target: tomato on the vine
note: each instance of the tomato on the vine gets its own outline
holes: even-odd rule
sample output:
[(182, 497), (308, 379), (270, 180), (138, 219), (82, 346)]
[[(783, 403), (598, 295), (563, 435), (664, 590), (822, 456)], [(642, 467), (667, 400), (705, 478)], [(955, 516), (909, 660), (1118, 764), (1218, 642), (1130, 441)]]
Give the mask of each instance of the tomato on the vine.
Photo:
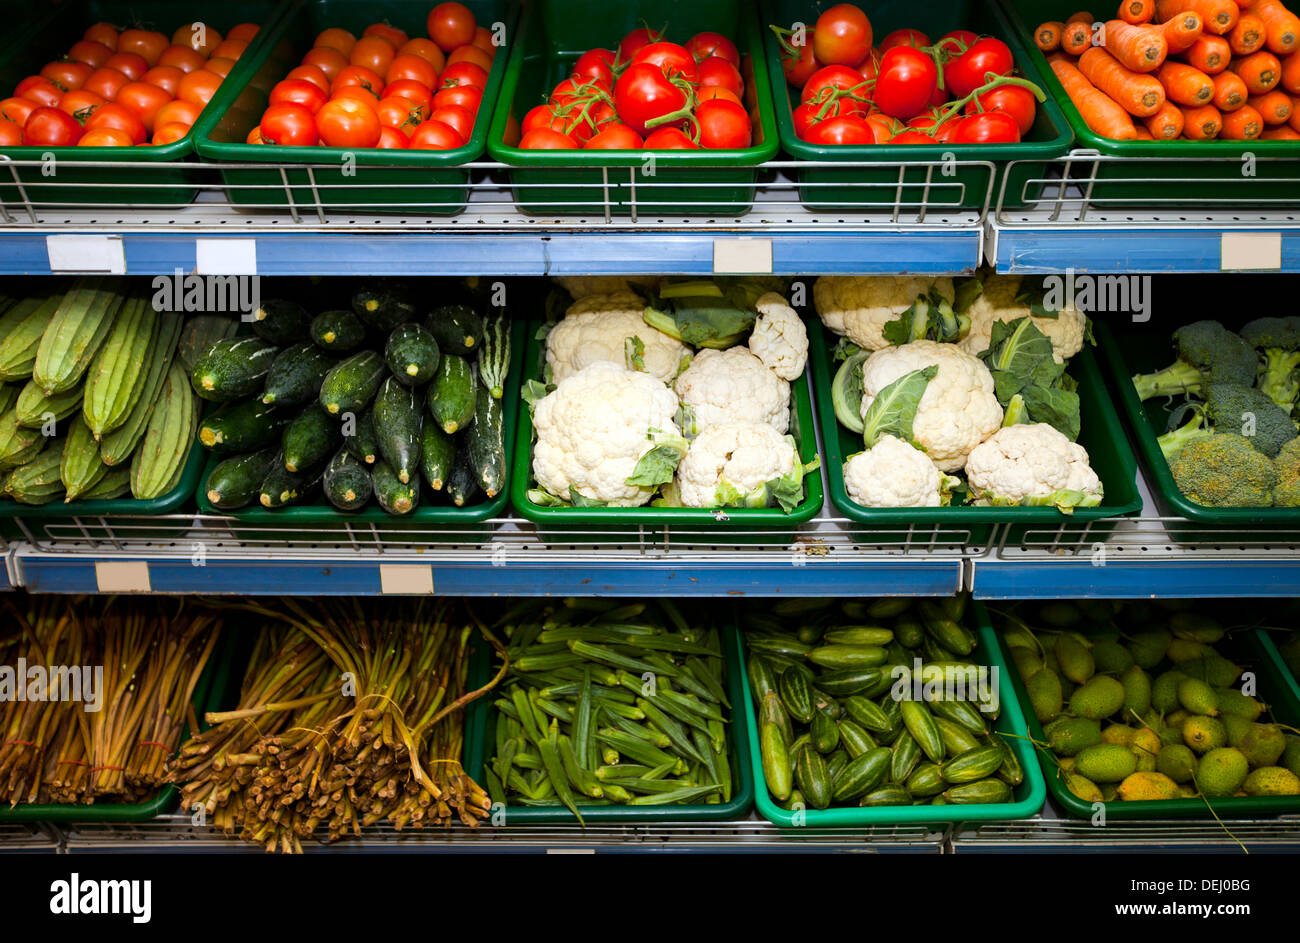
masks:
[(810, 143), (829, 145), (863, 145), (876, 143), (877, 139), (873, 128), (861, 117), (848, 115), (833, 117), (815, 124), (812, 128), (808, 139)]
[[(830, 94), (825, 89), (833, 89), (843, 91), (856, 88), (863, 85), (864, 79), (856, 69), (841, 65), (831, 65), (818, 70), (803, 86), (801, 101), (806, 102), (825, 100)], [(861, 89), (861, 97), (866, 97), (866, 89)]]
[(647, 149), (658, 150), (683, 150), (698, 149), (699, 145), (677, 127), (663, 127), (655, 130), (645, 138), (644, 145)]
[(699, 128), (699, 145), (708, 149), (736, 149), (749, 147), (752, 141), (752, 129), (749, 115), (742, 106), (723, 100), (712, 100), (701, 104), (696, 108), (695, 115)]
[(858, 70), (864, 79), (875, 79), (878, 73), (882, 52), (873, 48), (858, 68)]
[(885, 143), (901, 145), (933, 145), (938, 142), (931, 136), (918, 130), (910, 129), (906, 129), (894, 135)]
[(330, 147), (374, 147), (379, 141), (381, 125), (375, 108), (361, 100), (350, 98), (338, 98), (327, 102), (315, 116), (318, 133), (323, 144)]
[(683, 90), (671, 82), (658, 66), (647, 63), (631, 64), (619, 78), (615, 88), (615, 107), (620, 120), (640, 135), (646, 135), (646, 122), (683, 110), (687, 99)]
[(632, 150), (643, 148), (644, 144), (643, 138), (626, 125), (618, 122), (613, 122), (605, 125), (595, 134), (590, 137), (583, 145), (583, 149)]
[(854, 4), (840, 3), (829, 8), (820, 15), (813, 30), (813, 50), (817, 60), (827, 65), (844, 65), (856, 68), (866, 57), (871, 48), (873, 36), (870, 21), (864, 12)]
[(935, 43), (936, 47), (946, 52), (951, 56), (959, 55), (972, 45), (979, 37), (975, 32), (965, 29), (956, 29), (946, 33)]
[(877, 111), (867, 115), (863, 119), (874, 133), (876, 141), (886, 141), (903, 129), (902, 123), (882, 112)]
[(1003, 85), (981, 95), (974, 101), (967, 104), (965, 108), (965, 115), (994, 111), (1005, 112), (1015, 119), (1022, 138), (1032, 127), (1036, 116), (1037, 104), (1035, 97), (1028, 89), (1014, 85)]
[(261, 141), (266, 144), (283, 145), (315, 145), (320, 137), (311, 111), (304, 106), (290, 103), (271, 105), (263, 114), (259, 127)]
[(624, 36), (619, 45), (618, 52), (618, 62), (623, 63), (630, 63), (637, 52), (645, 46), (662, 40), (664, 33), (646, 27), (642, 27), (633, 30)]
[(647, 63), (657, 66), (670, 78), (679, 75), (693, 84), (697, 84), (699, 79), (698, 67), (694, 58), (682, 45), (669, 42), (658, 42), (649, 44), (641, 48), (632, 59), (633, 64)]
[(908, 127), (931, 136), (935, 140), (941, 142), (947, 142), (962, 119), (960, 115), (951, 115), (945, 118), (939, 110), (932, 108), (930, 110), (913, 118), (906, 123)]
[(558, 131), (543, 127), (532, 130), (524, 134), (519, 143), (519, 147), (526, 149), (543, 149), (547, 150), (562, 149), (575, 149), (578, 145), (572, 138)]
[(930, 41), (926, 34), (918, 30), (910, 28), (902, 28), (889, 33), (879, 44), (878, 48), (882, 53), (895, 46), (904, 45), (916, 48), (923, 48), (931, 45)]
[(422, 105), (400, 96), (393, 95), (381, 99), (375, 106), (375, 110), (382, 126), (399, 131), (408, 139), (429, 114)]
[(951, 143), (1018, 143), (1021, 138), (1017, 122), (1013, 116), (1005, 112), (996, 111), (980, 113), (963, 118), (957, 125), (951, 137)]
[(738, 104), (742, 104), (741, 97), (728, 89), (715, 86), (706, 86), (698, 89), (697, 94), (698, 101), (702, 102), (715, 99), (724, 99)]
[(743, 94), (743, 79), (738, 69), (728, 60), (719, 56), (711, 56), (700, 61), (698, 67), (698, 84), (701, 88), (708, 87), (721, 87), (730, 90), (738, 97)]
[(69, 146), (76, 144), (83, 132), (82, 126), (76, 119), (55, 107), (39, 106), (32, 111), (24, 125), (22, 142), (26, 145)]
[(684, 44), (686, 48), (696, 60), (702, 61), (713, 55), (724, 59), (739, 68), (741, 61), (737, 46), (727, 37), (717, 32), (705, 31), (694, 35)]
[(885, 114), (905, 120), (919, 114), (929, 105), (938, 80), (938, 69), (930, 55), (908, 46), (895, 46), (882, 55), (872, 101)]
[(581, 55), (574, 64), (572, 75), (579, 83), (593, 79), (600, 81), (611, 87), (614, 80), (613, 68), (615, 55), (613, 51), (602, 48), (595, 48), (589, 50)]
[(806, 42), (802, 45), (795, 46), (793, 55), (788, 52), (783, 52), (781, 61), (782, 69), (788, 84), (797, 88), (802, 88), (813, 74), (822, 68), (822, 64), (814, 57), (812, 42)]
[(964, 97), (986, 83), (986, 74), (991, 73), (999, 76), (1010, 74), (1014, 66), (1014, 59), (1008, 46), (998, 38), (986, 36), (977, 39), (960, 55), (948, 62), (944, 69), (944, 83), (952, 95), (958, 98)]

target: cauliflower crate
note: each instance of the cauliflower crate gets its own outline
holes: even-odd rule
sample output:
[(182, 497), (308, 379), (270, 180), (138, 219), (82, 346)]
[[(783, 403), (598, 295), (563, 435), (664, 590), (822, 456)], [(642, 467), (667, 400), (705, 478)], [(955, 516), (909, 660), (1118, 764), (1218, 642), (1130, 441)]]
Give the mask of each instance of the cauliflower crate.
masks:
[[(1040, 543), (1102, 538), (1112, 529), (1108, 519), (1139, 513), (1142, 504), (1135, 480), (1135, 463), (1087, 340), (1088, 321), (1076, 311), (1046, 312), (1040, 298), (1028, 298), (1018, 276), (986, 275), (963, 280), (923, 277), (822, 277), (814, 287), (814, 299), (822, 320), (810, 319), (810, 352), (832, 501), (840, 513), (874, 531), (906, 531), (914, 541), (928, 530), (935, 541), (978, 547), (990, 543), (997, 525), (1007, 525), (1006, 541)], [(834, 331), (846, 334), (836, 347)]]

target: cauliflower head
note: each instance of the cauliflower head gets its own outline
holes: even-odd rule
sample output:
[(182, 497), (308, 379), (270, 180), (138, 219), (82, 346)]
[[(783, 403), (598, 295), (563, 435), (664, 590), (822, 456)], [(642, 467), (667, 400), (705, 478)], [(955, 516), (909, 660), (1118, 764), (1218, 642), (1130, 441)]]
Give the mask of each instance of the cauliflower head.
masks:
[(913, 304), (917, 297), (933, 288), (948, 302), (954, 301), (954, 286), (951, 277), (901, 276), (822, 276), (815, 282), (813, 291), (815, 308), (828, 329), (849, 339), (863, 349), (873, 351), (889, 346), (883, 335), (884, 325), (896, 319)]
[(1090, 465), (1088, 454), (1084, 447), (1070, 440), (1049, 423), (1012, 425), (999, 430), (970, 453), (965, 469), (968, 483), (979, 504), (1008, 505), (1054, 505), (1067, 513), (1075, 506), (1095, 506), (1100, 504), (1104, 487)]
[(660, 278), (655, 275), (596, 275), (594, 276), (554, 276), (553, 281), (568, 291), (572, 299), (579, 300), (591, 295), (604, 295), (628, 291), (633, 284), (651, 290), (657, 288)]
[(777, 433), (786, 434), (789, 424), (790, 384), (770, 370), (749, 348), (738, 346), (722, 351), (703, 349), (695, 356), (690, 365), (675, 381), (675, 389), (683, 404), (690, 408), (694, 425), (685, 431), (695, 435), (710, 427), (729, 422), (756, 422), (770, 425)]
[(553, 381), (558, 383), (598, 361), (625, 365), (625, 339), (636, 336), (643, 342), (646, 373), (664, 383), (670, 383), (680, 370), (684, 360), (690, 357), (690, 347), (647, 325), (643, 319), (644, 302), (630, 290), (606, 295), (590, 295), (574, 303), (560, 322), (549, 332), (546, 342), (546, 361), (552, 372)]
[(541, 489), (568, 502), (573, 490), (586, 499), (614, 506), (639, 506), (647, 503), (658, 488), (654, 486), (627, 484), (641, 458), (657, 446), (668, 445), (686, 449), (675, 420), (679, 400), (674, 392), (653, 376), (610, 362), (597, 362), (561, 380), (555, 389), (538, 402), (532, 416), (537, 435), (533, 457), (533, 473)]
[(776, 487), (793, 482), (801, 489), (803, 468), (793, 437), (782, 434), (763, 422), (733, 422), (709, 427), (695, 439), (678, 467), (676, 485), (681, 504), (688, 507), (766, 507), (774, 500), (769, 483), (777, 482)]
[(892, 382), (913, 371), (932, 365), (938, 368), (936, 376), (928, 382), (913, 421), (913, 437), (941, 472), (954, 472), (963, 468), (971, 451), (1000, 427), (1004, 413), (994, 391), (994, 379), (983, 362), (952, 344), (944, 344), (924, 339), (875, 351), (863, 363), (862, 375), (863, 395), (859, 413), (864, 416), (877, 394)]
[(809, 345), (807, 330), (801, 318), (779, 293), (769, 292), (758, 298), (756, 305), (758, 315), (748, 342), (749, 349), (777, 376), (788, 381), (793, 381), (802, 375), (806, 363)]
[(1053, 349), (1053, 358), (1058, 363), (1064, 363), (1082, 350), (1086, 328), (1086, 315), (1072, 307), (1062, 309), (1056, 318), (1051, 318), (1031, 315), (1029, 305), (1016, 300), (1022, 281), (1021, 276), (992, 274), (983, 279), (983, 291), (967, 310), (971, 323), (969, 332), (959, 343), (962, 349), (973, 355), (978, 355), (989, 348), (993, 323), (997, 321), (1010, 322), (1023, 317), (1030, 317), (1033, 325), (1050, 339)]
[(949, 504), (950, 489), (958, 480), (940, 472), (927, 455), (909, 443), (886, 433), (872, 448), (851, 456), (844, 466), (844, 481), (849, 496), (855, 503), (868, 507), (937, 507)]

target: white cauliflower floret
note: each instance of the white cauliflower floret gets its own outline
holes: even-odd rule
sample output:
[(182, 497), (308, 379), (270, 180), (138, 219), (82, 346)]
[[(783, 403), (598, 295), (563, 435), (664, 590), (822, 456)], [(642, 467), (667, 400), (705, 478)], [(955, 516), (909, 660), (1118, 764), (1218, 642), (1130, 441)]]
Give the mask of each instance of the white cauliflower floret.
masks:
[(948, 302), (954, 301), (954, 287), (951, 277), (915, 276), (821, 276), (813, 286), (815, 308), (828, 329), (849, 339), (863, 349), (873, 351), (889, 346), (883, 335), (884, 325), (896, 319), (914, 303), (918, 295), (926, 293), (933, 287)]
[(1003, 411), (994, 392), (994, 380), (983, 362), (952, 344), (944, 344), (924, 339), (875, 351), (863, 363), (863, 396), (859, 413), (864, 416), (877, 394), (892, 382), (911, 372), (932, 365), (938, 366), (938, 373), (929, 382), (921, 399), (913, 423), (913, 438), (942, 472), (955, 472), (963, 467), (971, 450), (998, 429), (1003, 419)]
[(690, 365), (676, 380), (674, 385), (682, 403), (691, 409), (694, 420), (693, 427), (687, 431), (694, 434), (713, 426), (729, 422), (760, 422), (769, 425), (777, 432), (783, 434), (789, 429), (790, 384), (771, 371), (746, 347), (738, 346), (722, 351), (703, 349), (695, 356)]
[(625, 366), (625, 342), (628, 337), (638, 337), (644, 345), (645, 372), (665, 383), (670, 383), (680, 370), (684, 358), (689, 358), (690, 348), (645, 323), (643, 319), (644, 302), (631, 291), (611, 294), (588, 296), (570, 306), (565, 316), (548, 334), (546, 344), (546, 360), (551, 369), (553, 381), (557, 383), (592, 364), (603, 361)]
[(946, 492), (955, 479), (942, 474), (926, 454), (905, 441), (887, 434), (882, 436), (872, 448), (851, 456), (844, 466), (844, 481), (849, 496), (855, 503), (869, 507), (937, 507), (947, 503)]
[(1090, 466), (1086, 449), (1069, 439), (1049, 423), (1016, 424), (1003, 428), (971, 452), (965, 469), (968, 482), (979, 503), (994, 504), (1055, 504), (1064, 510), (1073, 506), (1094, 506), (1100, 503), (1103, 490), (1099, 478)]
[(657, 487), (626, 484), (642, 456), (664, 440), (676, 439), (684, 445), (674, 419), (679, 405), (676, 393), (652, 376), (609, 362), (597, 362), (565, 378), (535, 406), (533, 420), (537, 435), (533, 459), (533, 473), (540, 487), (566, 501), (571, 499), (571, 487), (584, 497), (615, 506), (640, 506), (650, 500)]
[(765, 423), (739, 422), (709, 427), (695, 439), (677, 469), (677, 488), (682, 505), (689, 507), (751, 506), (763, 507), (768, 503), (765, 486), (769, 481), (793, 476), (801, 465), (793, 437), (783, 435)]
[(633, 284), (652, 290), (657, 287), (660, 279), (658, 275), (596, 275), (594, 276), (554, 276), (553, 280), (568, 291), (572, 298), (579, 300), (591, 295), (603, 295), (627, 291)]
[(806, 363), (809, 344), (807, 330), (798, 314), (788, 305), (782, 296), (773, 291), (760, 296), (756, 303), (758, 315), (748, 342), (749, 349), (780, 378), (791, 382), (802, 375)]
[(989, 347), (993, 323), (997, 321), (1008, 322), (1027, 316), (1031, 317), (1033, 325), (1052, 341), (1054, 361), (1064, 363), (1080, 351), (1084, 342), (1086, 315), (1072, 307), (1060, 310), (1056, 318), (1032, 316), (1027, 303), (1015, 301), (1021, 286), (1022, 277), (1017, 275), (989, 275), (983, 280), (983, 292), (970, 306), (967, 312), (971, 322), (969, 332), (959, 343), (962, 349), (977, 356)]

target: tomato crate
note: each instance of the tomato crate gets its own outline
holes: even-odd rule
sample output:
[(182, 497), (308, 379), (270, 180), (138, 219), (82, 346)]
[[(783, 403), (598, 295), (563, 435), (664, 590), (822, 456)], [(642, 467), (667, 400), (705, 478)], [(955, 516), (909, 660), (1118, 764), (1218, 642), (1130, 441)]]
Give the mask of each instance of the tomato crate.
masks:
[(249, 144), (245, 139), (259, 124), (272, 88), (297, 64), (323, 29), (339, 26), (359, 36), (368, 24), (383, 20), (415, 37), (427, 37), (426, 19), (434, 4), (431, 0), (306, 0), (295, 5), (269, 34), (257, 57), (241, 63), (229, 88), (224, 86), (196, 127), (196, 148), (204, 160), (220, 163), (277, 165), (261, 168), (233, 167), (221, 171), (230, 201), (243, 211), (271, 205), (316, 215), (325, 211), (388, 212), (427, 216), (457, 215), (465, 209), (471, 172), (462, 166), (482, 156), (492, 110), (516, 33), (517, 5), (515, 0), (464, 0), (479, 24), (505, 38), (491, 67), (471, 136), (464, 146), (447, 150), (416, 150)]
[[(751, 6), (738, 0), (692, 3), (681, 0), (646, 0), (613, 6), (600, 0), (552, 0), (525, 12), (519, 43), (513, 48), (487, 145), (491, 156), (507, 165), (519, 212), (537, 216), (632, 215), (642, 218), (665, 216), (739, 215), (748, 212), (754, 201), (757, 165), (776, 156), (778, 142), (758, 24)], [(555, 84), (568, 77), (577, 58), (589, 48), (615, 48), (623, 36), (644, 22), (657, 31), (666, 24), (668, 40), (682, 43), (698, 31), (715, 31), (732, 38), (741, 54), (746, 107), (751, 117), (753, 141), (749, 148), (731, 149), (603, 151), (522, 149), (506, 142), (507, 135)]]
[[(854, 162), (859, 166), (800, 170), (801, 198), (807, 209), (849, 211), (935, 211), (982, 210), (990, 198), (991, 174), (976, 163), (957, 164), (948, 172), (939, 161), (1000, 162), (1056, 158), (1068, 152), (1072, 136), (1059, 106), (1050, 96), (1038, 106), (1034, 124), (1025, 139), (1016, 144), (870, 145), (824, 145), (808, 143), (795, 136), (792, 110), (798, 103), (798, 91), (788, 85), (781, 67), (781, 47), (769, 25), (790, 29), (797, 21), (806, 25), (810, 34), (819, 14), (834, 4), (829, 0), (761, 0), (760, 13), (766, 46), (767, 68), (783, 151), (800, 160), (814, 162)], [(1010, 47), (1020, 76), (1047, 90), (1040, 64), (1035, 62), (998, 5), (959, 0), (920, 5), (902, 0), (887, 0), (865, 7), (877, 42), (890, 32), (907, 26), (924, 30), (933, 42), (949, 30), (962, 28), (997, 37)], [(1007, 193), (1018, 192), (1031, 172), (1023, 165), (1008, 169), (1017, 179), (1008, 181)], [(929, 166), (899, 167), (900, 162), (928, 162)], [(879, 195), (864, 206), (864, 193)]]
[[(204, 116), (216, 112), (216, 95), (187, 134), (169, 144), (125, 147), (17, 146), (0, 148), (0, 159), (35, 163), (16, 167), (0, 177), (0, 201), (10, 210), (27, 206), (54, 209), (62, 207), (133, 204), (179, 206), (192, 202), (202, 179), (192, 167), (197, 130)], [(236, 5), (206, 2), (180, 7), (168, 0), (68, 0), (36, 29), (20, 34), (25, 38), (0, 55), (0, 86), (7, 96), (22, 78), (38, 73), (46, 62), (63, 57), (89, 26), (100, 21), (159, 30), (169, 35), (186, 22), (201, 22), (224, 35), (233, 25), (246, 22), (259, 24), (260, 30), (220, 88), (229, 93), (238, 83), (240, 67), (257, 57), (268, 32), (292, 4), (292, 0), (244, 0)], [(130, 168), (112, 165), (130, 161)]]

